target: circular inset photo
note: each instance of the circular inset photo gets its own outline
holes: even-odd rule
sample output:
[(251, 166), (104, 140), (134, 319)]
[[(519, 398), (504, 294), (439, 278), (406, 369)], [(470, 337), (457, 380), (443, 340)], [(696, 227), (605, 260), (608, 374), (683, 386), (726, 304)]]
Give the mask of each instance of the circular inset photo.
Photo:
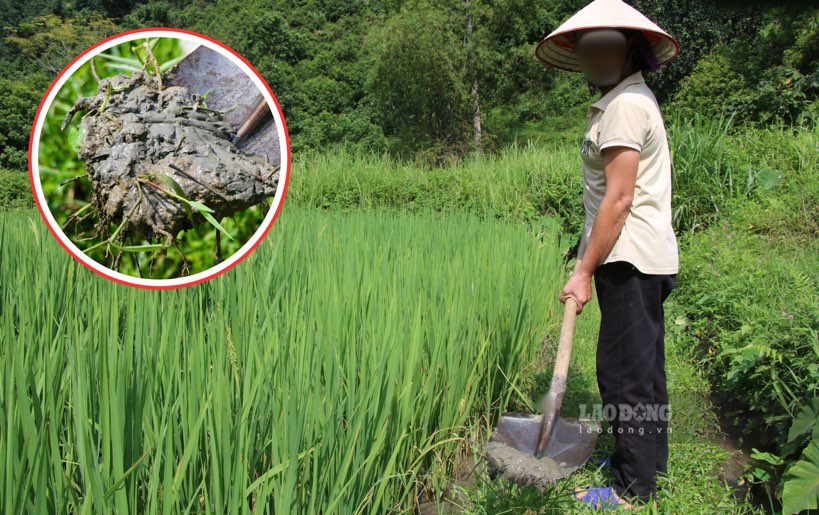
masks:
[(260, 242), (278, 215), (286, 190), (290, 164), (289, 140), (283, 115), (273, 92), (254, 68), (230, 48), (203, 35), (177, 29), (142, 29), (118, 34), (95, 45), (73, 60), (52, 83), (37, 112), (30, 141), (29, 162), (32, 186), (40, 212), (53, 233), (67, 251), (93, 271), (121, 283), (148, 288), (171, 288), (194, 284), (218, 275), (237, 263)]

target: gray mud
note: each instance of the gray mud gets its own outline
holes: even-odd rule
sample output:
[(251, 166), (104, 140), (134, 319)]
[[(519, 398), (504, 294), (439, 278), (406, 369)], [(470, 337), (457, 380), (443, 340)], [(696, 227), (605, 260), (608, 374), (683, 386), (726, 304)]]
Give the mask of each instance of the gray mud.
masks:
[(168, 193), (173, 193), (211, 208), (217, 220), (261, 203), (276, 192), (280, 169), (265, 163), (263, 158), (243, 153), (234, 146), (235, 128), (223, 121), (221, 113), (202, 108), (202, 97), (183, 87), (175, 86), (163, 88), (157, 78), (141, 71), (128, 75), (119, 75), (100, 80), (97, 94), (92, 97), (79, 97), (63, 122), (63, 130), (77, 111), (86, 111), (81, 121), (83, 138), (78, 149), (78, 157), (84, 161), (93, 189), (93, 201), (100, 213), (100, 226), (127, 221), (121, 234), (136, 233), (150, 240), (162, 237), (175, 237), (178, 232), (204, 222), (200, 214), (189, 216), (184, 203)]
[(506, 479), (515, 483), (526, 486), (533, 486), (544, 492), (555, 483), (556, 479), (564, 476), (562, 466), (553, 459), (547, 456), (538, 459), (531, 455), (517, 450), (500, 442), (490, 441), (486, 445), (490, 473), (493, 477), (499, 473)]

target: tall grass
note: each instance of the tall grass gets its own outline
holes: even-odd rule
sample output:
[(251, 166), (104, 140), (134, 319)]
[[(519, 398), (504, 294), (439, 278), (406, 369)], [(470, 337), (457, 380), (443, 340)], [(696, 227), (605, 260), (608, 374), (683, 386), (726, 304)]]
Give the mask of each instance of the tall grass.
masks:
[[(444, 168), (425, 168), (397, 161), (387, 156), (359, 155), (340, 150), (301, 153), (295, 161), (288, 196), (288, 203), (326, 208), (348, 208), (356, 206), (393, 206), (411, 210), (434, 209), (440, 211), (463, 210), (507, 220), (529, 221), (540, 216), (558, 216), (564, 221), (564, 230), (578, 241), (583, 222), (582, 179), (579, 146), (566, 143), (539, 144), (528, 141), (522, 145), (515, 144), (496, 154), (476, 155)], [(690, 119), (672, 111), (665, 119), (672, 158), (673, 225), (678, 234), (700, 230), (710, 226), (726, 212), (731, 202), (748, 200), (760, 190), (790, 179), (798, 179), (807, 169), (818, 166), (816, 132), (805, 128), (786, 129), (774, 127), (759, 129), (735, 125), (731, 117), (709, 118), (697, 115)]]
[(433, 476), (447, 474), (448, 456), (467, 444), (465, 426), (478, 417), (493, 417), (507, 405), (522, 367), (534, 359), (544, 334), (556, 319), (562, 274), (554, 227), (537, 240), (521, 225), (479, 220), (469, 214), (432, 215), (369, 210), (344, 215), (289, 206), (263, 244), (238, 267), (209, 282), (184, 289), (160, 292), (131, 289), (95, 276), (64, 253), (31, 211), (0, 214), (0, 408), (0, 497), (4, 513), (183, 513), (356, 513), (411, 509), (414, 498)]
[(529, 220), (538, 216), (558, 216), (565, 220), (582, 223), (583, 208), (580, 196), (582, 192), (582, 177), (579, 166), (579, 155), (572, 146), (564, 145), (540, 145), (529, 142), (521, 145), (514, 144), (497, 154), (474, 155), (455, 164), (442, 168), (429, 168), (394, 159), (386, 155), (356, 154), (339, 148), (323, 152), (307, 152), (300, 154), (295, 163), (288, 192), (288, 203), (325, 208), (341, 208), (383, 206), (399, 207), (403, 210), (469, 211), (484, 216), (517, 221)]

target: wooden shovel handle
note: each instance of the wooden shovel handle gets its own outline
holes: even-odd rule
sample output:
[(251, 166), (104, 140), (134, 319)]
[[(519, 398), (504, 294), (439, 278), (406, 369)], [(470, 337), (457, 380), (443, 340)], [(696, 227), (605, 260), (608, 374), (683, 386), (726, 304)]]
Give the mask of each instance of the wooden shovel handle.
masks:
[(263, 96), (257, 103), (254, 108), (237, 131), (237, 140), (243, 139), (251, 133), (264, 121), (272, 114), (266, 100)]
[(554, 370), (549, 392), (544, 398), (543, 414), (539, 433), (535, 448), (534, 456), (539, 459), (544, 455), (561, 408), (566, 388), (568, 367), (571, 355), (573, 335), (577, 309), (580, 305), (569, 296), (564, 303), (564, 312)]
[(577, 310), (580, 305), (572, 298), (570, 297), (565, 300), (563, 318), (553, 376), (550, 391), (556, 393), (559, 404), (554, 407), (559, 411), (566, 385), (568, 369), (572, 348), (574, 330)]

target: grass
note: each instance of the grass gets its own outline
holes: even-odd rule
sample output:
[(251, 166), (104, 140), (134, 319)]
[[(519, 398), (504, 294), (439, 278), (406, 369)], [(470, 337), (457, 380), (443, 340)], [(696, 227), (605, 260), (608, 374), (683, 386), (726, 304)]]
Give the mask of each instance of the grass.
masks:
[(477, 155), (445, 168), (431, 168), (396, 160), (386, 155), (358, 154), (340, 149), (319, 153), (303, 152), (295, 163), (287, 198), (289, 203), (323, 208), (346, 209), (357, 207), (389, 206), (412, 212), (427, 210), (446, 211), (469, 211), (479, 215), (517, 221), (527, 220), (538, 215), (572, 217), (573, 221), (582, 219), (582, 205), (576, 197), (582, 190), (582, 178), (575, 170), (577, 157), (573, 148), (562, 145), (541, 146), (530, 143), (512, 146), (498, 154)]
[(375, 210), (342, 215), (290, 207), (260, 248), (240, 266), (205, 284), (163, 292), (126, 288), (93, 275), (63, 252), (31, 211), (0, 215), (0, 364), (0, 407), (5, 425), (0, 435), (0, 488), (5, 512), (235, 513), (244, 512), (359, 513), (409, 509), (418, 493), (435, 487), (429, 479), (448, 475), (449, 457), (466, 443), (470, 422), (505, 407), (523, 364), (534, 360), (546, 322), (555, 319), (561, 266), (555, 228), (534, 239), (523, 225), (480, 220), (469, 214), (410, 214)]
[[(534, 134), (532, 139), (514, 143), (501, 152), (474, 155), (445, 167), (431, 167), (396, 160), (386, 155), (356, 154), (340, 149), (301, 153), (295, 161), (287, 198), (288, 204), (333, 209), (351, 209), (359, 207), (390, 206), (413, 212), (431, 209), (438, 211), (468, 211), (505, 220), (532, 221), (544, 216), (559, 217), (568, 237), (578, 240), (583, 223), (582, 186), (579, 146), (564, 142), (538, 143)], [(735, 125), (730, 118), (711, 119), (697, 116), (690, 120), (672, 112), (667, 118), (667, 128), (674, 165), (672, 172), (672, 213), (675, 232), (680, 235), (705, 229), (730, 212), (731, 204), (749, 201), (782, 182), (805, 175), (807, 171), (818, 168), (816, 132), (806, 128), (785, 129), (781, 128), (755, 129)]]
[[(563, 274), (553, 229), (541, 244), (520, 225), (481, 220), (465, 214), (411, 214), (374, 209), (345, 214), (290, 207), (262, 246), (243, 265), (203, 285), (166, 292), (129, 289), (98, 278), (67, 257), (29, 211), (5, 214), (0, 220), (3, 331), (0, 335), (0, 408), (7, 424), (0, 436), (0, 478), (6, 511), (232, 512), (377, 512), (410, 510), (419, 497), (441, 497), (453, 473), (453, 457), (481, 445), (498, 413), (515, 407), (519, 390), (537, 396), (549, 384), (552, 345), (541, 346), (542, 337), (555, 338), (559, 329), (557, 294)], [(676, 326), (673, 294), (667, 305), (667, 363), (673, 411), (669, 471), (653, 513), (753, 512), (735, 501), (714, 472), (730, 454), (705, 435), (718, 427), (706, 402), (707, 382), (687, 353), (691, 343)], [(544, 495), (484, 476), (462, 494), (467, 513), (580, 512), (583, 506), (571, 498), (571, 487), (611, 482), (608, 472), (584, 468)], [(599, 316), (595, 295), (578, 318), (568, 392), (595, 392), (594, 356)], [(596, 449), (603, 455), (613, 444), (612, 436), (603, 434)], [(578, 408), (567, 396), (566, 415)]]
[[(470, 488), (451, 484), (458, 456), (479, 451), (499, 412), (531, 404), (549, 384), (553, 349), (540, 340), (557, 336), (557, 293), (565, 273), (561, 263), (583, 218), (576, 148), (528, 144), (442, 168), (426, 168), (381, 157), (334, 152), (301, 155), (295, 165), (286, 208), (263, 245), (237, 268), (205, 284), (174, 292), (140, 292), (108, 283), (75, 264), (52, 240), (32, 211), (0, 215), (0, 357), (0, 407), (6, 424), (0, 435), (0, 484), (5, 511), (194, 511), (377, 512), (410, 510), (420, 498), (442, 500), (446, 491), (461, 490), (460, 502), (470, 513), (578, 512), (583, 506), (571, 498), (571, 487), (610, 484), (609, 473), (583, 468), (545, 495), (481, 476)], [(676, 153), (674, 203), (680, 228), (718, 232), (720, 218), (737, 217), (736, 223), (767, 236), (788, 233), (784, 245), (799, 249), (815, 239), (815, 203), (802, 202), (817, 183), (807, 172), (816, 169), (815, 134), (769, 130), (736, 132), (723, 122), (670, 123)], [(702, 286), (681, 281), (666, 305), (667, 369), (673, 410), (669, 470), (653, 513), (750, 513), (756, 510), (733, 499), (716, 472), (730, 454), (711, 437), (718, 431), (706, 372), (691, 354), (699, 342), (689, 333), (682, 293)], [(568, 392), (596, 393), (594, 348), (599, 317), (595, 297), (578, 319)], [(780, 181), (794, 191), (794, 202), (770, 194)], [(684, 134), (698, 123), (713, 124), (701, 134)], [(603, 455), (613, 442), (603, 434), (597, 450)], [(733, 206), (756, 200), (740, 217)], [(566, 414), (579, 408), (567, 395)]]

